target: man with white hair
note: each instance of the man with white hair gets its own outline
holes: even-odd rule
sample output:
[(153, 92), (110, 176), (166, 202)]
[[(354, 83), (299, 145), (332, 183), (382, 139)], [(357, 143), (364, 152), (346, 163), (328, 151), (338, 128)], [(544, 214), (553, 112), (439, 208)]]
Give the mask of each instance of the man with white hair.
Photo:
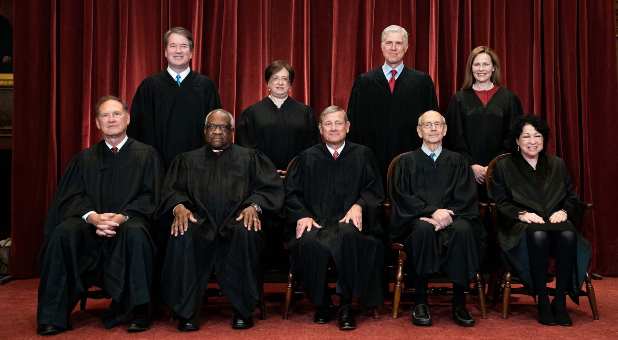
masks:
[(216, 109), (207, 114), (204, 129), (206, 146), (179, 155), (169, 167), (163, 187), (163, 193), (159, 212), (173, 217), (162, 273), (161, 287), (164, 302), (169, 305), (179, 321), (178, 326), (179, 331), (194, 331), (199, 329), (199, 312), (211, 272), (215, 272), (218, 283), (234, 308), (232, 323), (234, 329), (250, 328), (253, 324), (252, 314), (260, 296), (257, 277), (260, 251), (262, 247), (261, 216), (262, 211), (277, 212), (283, 204), (284, 196), (283, 183), (270, 160), (259, 151), (232, 144), (232, 137), (234, 133), (234, 119), (230, 113), (221, 109)]
[(391, 25), (384, 29), (381, 36), (381, 49), (385, 60), (382, 66), (361, 75), (355, 81), (348, 103), (348, 116), (354, 129), (350, 132), (349, 140), (370, 147), (376, 155), (383, 179), (385, 177), (388, 165), (393, 157), (403, 152), (414, 149), (420, 146), (420, 142), (410, 131), (414, 131), (419, 115), (428, 110), (437, 108), (437, 101), (433, 82), (427, 74), (404, 66), (403, 60), (408, 47), (408, 33), (404, 28), (396, 25)]

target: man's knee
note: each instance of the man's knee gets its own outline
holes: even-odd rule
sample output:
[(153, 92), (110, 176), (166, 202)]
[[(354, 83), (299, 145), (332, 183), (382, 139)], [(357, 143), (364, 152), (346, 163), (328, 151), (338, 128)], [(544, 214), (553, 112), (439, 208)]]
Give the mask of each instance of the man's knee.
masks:
[(454, 220), (451, 226), (452, 229), (454, 233), (459, 234), (467, 234), (473, 232), (472, 225), (467, 221), (463, 219), (457, 219), (455, 220)]

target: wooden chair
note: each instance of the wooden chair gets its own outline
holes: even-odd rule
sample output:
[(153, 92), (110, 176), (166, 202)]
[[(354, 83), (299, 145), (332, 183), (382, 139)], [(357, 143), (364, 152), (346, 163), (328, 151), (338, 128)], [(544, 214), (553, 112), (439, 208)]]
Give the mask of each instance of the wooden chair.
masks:
[[(403, 244), (399, 243), (391, 243), (391, 249), (395, 252), (396, 258), (395, 279), (393, 293), (393, 297), (392, 318), (398, 318), (399, 314), (399, 308), (401, 301), (401, 295), (405, 288), (404, 283), (404, 278), (405, 274), (403, 270), (407, 257)], [(392, 206), (390, 200), (392, 196), (392, 184), (391, 182), (395, 166), (402, 156), (407, 154), (410, 152), (406, 152), (396, 156), (390, 163), (387, 172), (387, 192), (388, 190), (387, 200), (384, 204), (384, 211), (386, 216), (390, 218)], [(480, 307), (482, 318), (486, 318), (485, 290), (481, 275), (477, 272), (475, 279), (475, 287), (478, 294)], [(434, 282), (447, 282), (446, 277), (440, 277), (431, 280)], [(486, 207), (482, 210), (485, 211)]]
[[(503, 262), (501, 271), (503, 276), (499, 285), (499, 290), (502, 294), (502, 307), (501, 314), (504, 319), (508, 318), (510, 306), (510, 300), (511, 294), (521, 294), (530, 295), (528, 290), (523, 285), (519, 278), (515, 275), (503, 254), (499, 254)], [(578, 296), (587, 296), (590, 305), (594, 320), (599, 320), (599, 313), (594, 288), (589, 274), (587, 271), (584, 282), (585, 286), (585, 291), (581, 290), (578, 292)], [(486, 178), (487, 191), (490, 192), (492, 188), (493, 173), (497, 162), (502, 159), (510, 155), (510, 153), (506, 153), (498, 156), (489, 163), (487, 171)], [(496, 206), (493, 202), (489, 207), (494, 226), (498, 227), (498, 214)], [(590, 211), (593, 206), (591, 203), (586, 203), (586, 211)], [(555, 294), (555, 290), (550, 288), (549, 291), (550, 294)], [(521, 285), (517, 287), (513, 287), (514, 284)], [(497, 233), (497, 229), (493, 231)], [(552, 278), (550, 274), (548, 278)]]

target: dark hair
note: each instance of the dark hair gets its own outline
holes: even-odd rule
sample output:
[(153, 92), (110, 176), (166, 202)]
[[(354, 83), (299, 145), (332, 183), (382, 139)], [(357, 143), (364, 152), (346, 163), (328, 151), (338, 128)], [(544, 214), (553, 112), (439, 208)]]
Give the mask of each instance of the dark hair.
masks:
[(265, 81), (268, 82), (273, 74), (277, 73), (278, 72), (283, 69), (287, 70), (289, 74), (289, 81), (290, 85), (293, 83), (294, 79), (294, 75), (295, 73), (293, 67), (288, 63), (284, 60), (276, 60), (271, 63), (271, 64), (267, 66), (264, 72)]
[(544, 146), (548, 139), (550, 130), (546, 122), (541, 118), (532, 114), (528, 114), (519, 118), (514, 124), (511, 130), (510, 136), (510, 140), (512, 144), (510, 146), (513, 151), (517, 151), (517, 145), (515, 141), (519, 138), (523, 131), (523, 129), (526, 125), (530, 125), (543, 136), (543, 142)]
[(478, 46), (471, 51), (466, 64), (464, 79), (462, 86), (462, 90), (471, 88), (475, 80), (472, 71), (472, 65), (475, 59), (479, 54), (484, 53), (488, 54), (491, 58), (494, 69), (491, 78), (492, 83), (497, 86), (501, 85), (501, 69), (499, 57), (497, 55), (492, 49), (486, 46)]
[(172, 34), (177, 34), (182, 36), (186, 38), (189, 42), (189, 46), (192, 51), (194, 47), (194, 42), (192, 32), (187, 29), (183, 27), (174, 27), (170, 29), (163, 35), (163, 44), (165, 49), (168, 45), (169, 36)]
[(124, 112), (128, 113), (128, 107), (126, 103), (123, 100), (116, 96), (110, 95), (106, 95), (99, 98), (94, 107), (94, 115), (96, 118), (99, 114), (100, 105), (101, 106), (106, 102), (112, 100), (118, 102), (122, 105)]

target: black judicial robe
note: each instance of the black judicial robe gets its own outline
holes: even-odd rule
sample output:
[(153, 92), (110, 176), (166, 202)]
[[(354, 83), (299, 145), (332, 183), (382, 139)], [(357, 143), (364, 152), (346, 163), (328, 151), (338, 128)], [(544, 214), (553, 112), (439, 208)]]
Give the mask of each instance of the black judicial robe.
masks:
[(288, 97), (279, 109), (269, 97), (265, 98), (244, 110), (236, 123), (236, 144), (260, 150), (274, 163), (277, 169), (285, 170), (291, 159), (305, 149), (319, 142), (319, 134), (314, 115), (310, 107), (292, 98)]
[(355, 81), (348, 103), (348, 115), (351, 125), (349, 140), (367, 146), (373, 150), (376, 156), (381, 173), (384, 179), (390, 161), (398, 154), (420, 147), (421, 143), (416, 133), (418, 118), (421, 114), (429, 110), (437, 110), (437, 100), (433, 82), (427, 74), (405, 67), (395, 83), (394, 93), (391, 94), (389, 86), (381, 67), (380, 67), (359, 76)]
[[(534, 225), (549, 230), (575, 230), (581, 221), (583, 210), (583, 204), (576, 194), (564, 161), (558, 157), (540, 153), (536, 171), (527, 163), (519, 153), (514, 153), (498, 161), (494, 171), (489, 195), (496, 204), (498, 211), (498, 240), (510, 263), (527, 286), (533, 291), (530, 269), (530, 260), (528, 256), (527, 239), (524, 235), (527, 228), (530, 224), (519, 221), (518, 214), (521, 210), (535, 213), (547, 221), (554, 212), (564, 209), (567, 213), (568, 221), (561, 223), (548, 223), (541, 225)], [(570, 289), (570, 296), (576, 300), (577, 292), (583, 281), (591, 259), (591, 250), (589, 242), (578, 231), (577, 236), (577, 258), (573, 272), (574, 275)]]
[[(286, 178), (286, 213), (289, 227), (290, 247), (298, 253), (293, 260), (295, 266), (294, 270), (300, 274), (304, 285), (315, 304), (321, 304), (324, 300), (324, 290), (328, 263), (331, 255), (337, 268), (338, 280), (338, 290), (351, 297), (352, 295), (360, 297), (362, 303), (368, 306), (377, 306), (382, 302), (381, 273), (383, 262), (383, 247), (380, 236), (384, 233), (376, 214), (384, 199), (382, 182), (374, 155), (369, 148), (347, 141), (337, 161), (331, 155), (324, 144), (317, 144), (304, 151), (293, 161)], [(359, 204), (363, 211), (363, 229), (360, 233), (352, 224), (338, 222), (354, 204)], [(313, 228), (311, 232), (305, 232), (299, 240), (295, 240), (296, 220), (311, 216), (323, 229)], [(317, 241), (320, 245), (308, 245), (313, 241)]]
[(166, 169), (174, 158), (180, 153), (196, 149), (204, 145), (203, 132), (205, 116), (212, 110), (221, 107), (220, 97), (213, 82), (208, 78), (191, 70), (179, 87), (176, 82), (169, 74), (166, 69), (159, 73), (144, 79), (138, 88), (132, 102), (131, 113), (131, 123), (128, 129), (128, 135), (144, 143), (154, 146), (160, 153)]
[(478, 164), (486, 167), (493, 158), (511, 149), (509, 134), (514, 123), (522, 114), (522, 109), (520, 101), (517, 96), (504, 87), (499, 87), (485, 107), (472, 88), (459, 91), (451, 98), (445, 117), (448, 125), (448, 132), (445, 138), (445, 144), (448, 148), (466, 156), (470, 164)]
[[(397, 241), (405, 240), (413, 231), (417, 223), (427, 223), (419, 220), (422, 217), (429, 217), (438, 209), (449, 209), (454, 212), (453, 224), (464, 223), (469, 225), (473, 237), (462, 238), (464, 254), (450, 258), (445, 258), (444, 247), (453, 248), (453, 225), (438, 232), (436, 248), (432, 252), (436, 256), (428, 255), (422, 260), (409, 256), (409, 263), (420, 261), (415, 269), (418, 275), (426, 275), (434, 273), (443, 268), (454, 282), (463, 285), (476, 274), (479, 268), (480, 254), (484, 238), (484, 229), (479, 221), (479, 214), (476, 187), (471, 170), (465, 158), (459, 154), (444, 148), (435, 162), (420, 149), (403, 154), (395, 166), (389, 189), (392, 207), (390, 237)], [(423, 246), (430, 249), (433, 244)], [(458, 273), (462, 269), (466, 273)]]
[(236, 310), (247, 318), (251, 314), (259, 298), (259, 291), (256, 278), (261, 244), (261, 233), (247, 230), (236, 218), (243, 209), (254, 202), (267, 212), (276, 212), (282, 207), (284, 198), (283, 185), (271, 161), (259, 151), (235, 145), (231, 145), (217, 155), (207, 146), (182, 154), (176, 158), (168, 170), (159, 212), (163, 214), (170, 214), (176, 205), (182, 203), (191, 211), (198, 221), (190, 224), (186, 233), (177, 237), (171, 236), (168, 242), (162, 280), (163, 299), (178, 316), (185, 318), (196, 317), (196, 311), (201, 303), (200, 298), (207, 286), (210, 273), (214, 267), (218, 282)]
[[(133, 307), (150, 301), (149, 289), (151, 280), (154, 247), (150, 235), (150, 222), (157, 206), (163, 169), (158, 154), (154, 148), (129, 138), (117, 154), (113, 154), (103, 141), (80, 153), (73, 158), (59, 184), (55, 198), (49, 211), (45, 226), (45, 240), (41, 255), (41, 279), (39, 289), (38, 324), (51, 324), (63, 328), (67, 327), (67, 317), (80, 296), (93, 284), (101, 285), (114, 301), (124, 307), (126, 313)], [(118, 228), (116, 236), (109, 238), (95, 235), (95, 227), (83, 221), (82, 216), (89, 211), (121, 213), (130, 218)]]

